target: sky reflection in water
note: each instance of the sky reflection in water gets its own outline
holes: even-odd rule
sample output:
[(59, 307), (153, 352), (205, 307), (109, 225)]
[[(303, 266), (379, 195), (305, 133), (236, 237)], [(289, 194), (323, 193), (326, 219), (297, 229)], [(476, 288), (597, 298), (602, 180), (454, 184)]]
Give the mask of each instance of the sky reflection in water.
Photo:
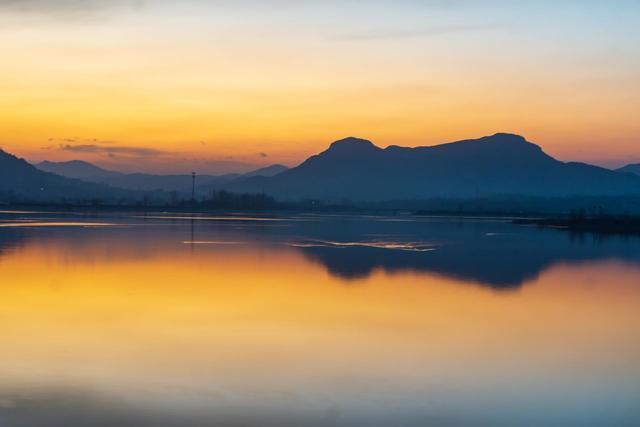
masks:
[[(0, 426), (220, 426), (629, 425), (639, 424), (640, 370), (640, 239), (601, 237), (514, 226), (506, 222), (439, 219), (392, 221), (382, 218), (320, 216), (272, 221), (189, 220), (175, 214), (173, 218), (115, 217), (66, 217), (35, 214), (38, 222), (105, 223), (112, 227), (8, 227), (0, 230), (0, 329), (3, 343), (0, 364)], [(3, 214), (8, 220), (33, 219), (29, 214)]]

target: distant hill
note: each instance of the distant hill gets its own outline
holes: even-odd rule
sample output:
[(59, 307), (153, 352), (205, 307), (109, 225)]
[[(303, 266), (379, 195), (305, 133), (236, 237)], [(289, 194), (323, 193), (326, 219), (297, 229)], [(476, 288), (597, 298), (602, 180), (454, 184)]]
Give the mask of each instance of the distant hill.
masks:
[[(36, 165), (38, 169), (58, 174), (70, 178), (74, 178), (89, 182), (106, 184), (115, 187), (137, 191), (153, 191), (158, 190), (191, 192), (192, 174), (182, 174), (166, 175), (139, 173), (122, 173), (104, 169), (85, 161), (73, 160), (64, 162), (55, 162), (45, 161)], [(223, 183), (240, 176), (240, 174), (227, 174), (219, 176), (209, 175), (202, 175), (197, 178), (198, 184)]]
[(101, 168), (91, 163), (80, 160), (73, 160), (66, 162), (51, 162), (46, 160), (35, 165), (40, 170), (53, 173), (71, 178), (81, 179), (87, 181), (98, 181), (103, 179), (107, 179), (122, 175), (121, 173)]
[(38, 169), (71, 178), (81, 179), (88, 181), (93, 181), (107, 179), (122, 175), (121, 173), (104, 169), (97, 166), (91, 163), (79, 160), (71, 160), (73, 161), (57, 162), (44, 161), (35, 165)]
[(230, 182), (225, 189), (237, 192), (262, 192), (284, 199), (305, 199), (371, 201), (440, 198), (467, 198), (515, 195), (551, 197), (580, 196), (615, 196), (640, 195), (640, 178), (581, 163), (567, 163), (559, 161), (544, 153), (541, 148), (517, 135), (500, 133), (492, 136), (438, 145), (412, 148), (392, 146), (383, 149), (366, 140), (351, 137), (335, 142), (325, 151), (308, 159), (300, 165), (271, 177), (251, 177)]
[(272, 177), (289, 169), (283, 165), (275, 164), (242, 174), (231, 174), (216, 176), (205, 178), (198, 178), (198, 183), (197, 190), (202, 193), (206, 193), (212, 190), (218, 190), (226, 188), (229, 185), (237, 181), (241, 181), (250, 178), (259, 177), (257, 178)]
[(50, 202), (107, 199), (112, 199), (135, 196), (131, 193), (104, 185), (81, 181), (42, 171), (20, 158), (0, 150), (0, 201), (45, 201)]
[(617, 170), (619, 172), (632, 173), (638, 175), (640, 175), (640, 164), (630, 164), (628, 165), (623, 167)]
[(274, 176), (289, 169), (287, 166), (282, 165), (278, 164), (274, 164), (263, 168), (258, 169), (248, 173), (242, 174), (242, 177), (249, 178), (247, 177), (260, 176), (269, 177)]
[[(55, 162), (45, 161), (35, 165), (41, 170), (58, 174), (70, 178), (80, 179), (88, 182), (101, 183), (120, 188), (139, 191), (151, 191), (160, 190), (167, 191), (190, 192), (192, 183), (191, 174), (178, 174), (168, 175), (137, 173), (123, 173), (107, 170), (88, 162), (77, 160), (62, 162)], [(263, 176), (268, 177), (273, 176), (287, 169), (284, 165), (272, 165), (243, 174), (234, 173), (219, 175), (198, 175), (196, 182), (198, 191), (205, 192), (212, 188), (220, 187), (234, 180), (242, 177)]]

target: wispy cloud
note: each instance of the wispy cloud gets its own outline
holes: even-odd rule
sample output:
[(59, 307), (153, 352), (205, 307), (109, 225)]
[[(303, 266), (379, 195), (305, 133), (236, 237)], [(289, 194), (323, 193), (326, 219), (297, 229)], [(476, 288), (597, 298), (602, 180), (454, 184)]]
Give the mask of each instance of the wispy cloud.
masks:
[(60, 144), (58, 149), (78, 153), (102, 153), (110, 155), (126, 155), (142, 157), (149, 156), (160, 156), (170, 154), (165, 151), (146, 147), (124, 146), (103, 145), (91, 144)]
[[(59, 144), (76, 143), (82, 143), (89, 144), (87, 143), (96, 144), (114, 144), (116, 141), (105, 140), (101, 140), (97, 138), (75, 138), (77, 137), (70, 138), (52, 138), (54, 137), (48, 139), (48, 142), (53, 143), (58, 142)], [(48, 147), (54, 147), (53, 145)]]
[(389, 30), (373, 30), (365, 32), (343, 34), (336, 37), (337, 40), (348, 41), (362, 41), (373, 40), (396, 39), (416, 38), (425, 37), (432, 37), (456, 33), (460, 33), (484, 31), (489, 31), (497, 29), (502, 25), (492, 24), (460, 24), (458, 25), (451, 25), (433, 26), (426, 28)]

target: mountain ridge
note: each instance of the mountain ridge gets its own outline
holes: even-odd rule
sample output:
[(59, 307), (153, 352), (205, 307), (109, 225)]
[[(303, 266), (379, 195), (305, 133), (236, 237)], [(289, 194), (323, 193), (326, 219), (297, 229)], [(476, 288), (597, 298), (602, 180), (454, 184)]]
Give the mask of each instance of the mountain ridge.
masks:
[(113, 188), (103, 184), (89, 183), (77, 179), (69, 178), (40, 170), (23, 159), (6, 152), (0, 148), (0, 199), (36, 201), (53, 201), (76, 200), (82, 199), (91, 200), (98, 198), (108, 198), (113, 199), (132, 195), (131, 193), (121, 189)]
[(94, 179), (113, 177), (122, 175), (122, 173), (102, 168), (92, 163), (80, 160), (75, 160), (56, 162), (46, 160), (34, 165), (37, 168), (46, 172), (54, 173), (60, 175), (70, 178), (89, 180)]
[[(168, 174), (130, 173), (117, 172), (99, 167), (92, 163), (80, 160), (72, 160), (60, 162), (43, 161), (35, 165), (38, 169), (70, 178), (78, 179), (88, 182), (99, 183), (134, 191), (153, 191), (157, 190), (190, 192), (192, 179), (191, 174)], [(197, 177), (197, 189), (204, 191), (211, 187), (218, 186), (241, 177), (260, 176), (272, 176), (287, 169), (286, 166), (275, 164), (242, 174), (238, 173), (231, 173), (219, 175), (212, 175), (204, 174)]]
[(626, 173), (631, 173), (636, 175), (640, 175), (640, 163), (635, 163), (637, 164), (629, 164), (623, 167), (616, 170), (616, 171)]
[(445, 197), (458, 198), (504, 195), (559, 196), (594, 195), (640, 195), (640, 179), (583, 163), (559, 161), (545, 153), (541, 147), (516, 134), (498, 133), (490, 136), (451, 142), (432, 146), (402, 147), (396, 145), (380, 148), (367, 139), (349, 137), (336, 141), (320, 153), (310, 157), (297, 166), (270, 178), (257, 178), (236, 181), (227, 185), (227, 190), (239, 192), (262, 192), (284, 199), (308, 199), (370, 201), (435, 198)]
[[(208, 194), (213, 190), (224, 190), (237, 193), (264, 193), (283, 201), (314, 200), (333, 202), (369, 202), (438, 199), (469, 199), (518, 196), (556, 198), (561, 197), (640, 196), (640, 176), (576, 162), (562, 162), (545, 153), (541, 147), (516, 134), (498, 133), (493, 135), (430, 146), (404, 147), (392, 144), (383, 149), (367, 139), (352, 137), (343, 138), (332, 143), (323, 151), (308, 158), (297, 166), (289, 169), (281, 165), (274, 165), (242, 175), (198, 176), (196, 189), (199, 194)], [(191, 175), (116, 174), (99, 180), (110, 185), (82, 186), (89, 183), (40, 171), (24, 161), (2, 151), (0, 177), (4, 177), (0, 191), (8, 192), (20, 190), (36, 198), (44, 185), (53, 195), (115, 192), (120, 188), (142, 191), (164, 190), (191, 193)], [(111, 172), (80, 161), (65, 164), (95, 172)]]

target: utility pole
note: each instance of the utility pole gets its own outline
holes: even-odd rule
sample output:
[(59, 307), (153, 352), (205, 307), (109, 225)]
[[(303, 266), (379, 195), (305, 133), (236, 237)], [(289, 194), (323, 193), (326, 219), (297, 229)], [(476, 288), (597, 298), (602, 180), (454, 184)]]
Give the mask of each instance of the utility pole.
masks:
[(192, 188), (191, 203), (194, 207), (195, 203), (195, 188), (196, 176), (196, 172), (192, 172)]

